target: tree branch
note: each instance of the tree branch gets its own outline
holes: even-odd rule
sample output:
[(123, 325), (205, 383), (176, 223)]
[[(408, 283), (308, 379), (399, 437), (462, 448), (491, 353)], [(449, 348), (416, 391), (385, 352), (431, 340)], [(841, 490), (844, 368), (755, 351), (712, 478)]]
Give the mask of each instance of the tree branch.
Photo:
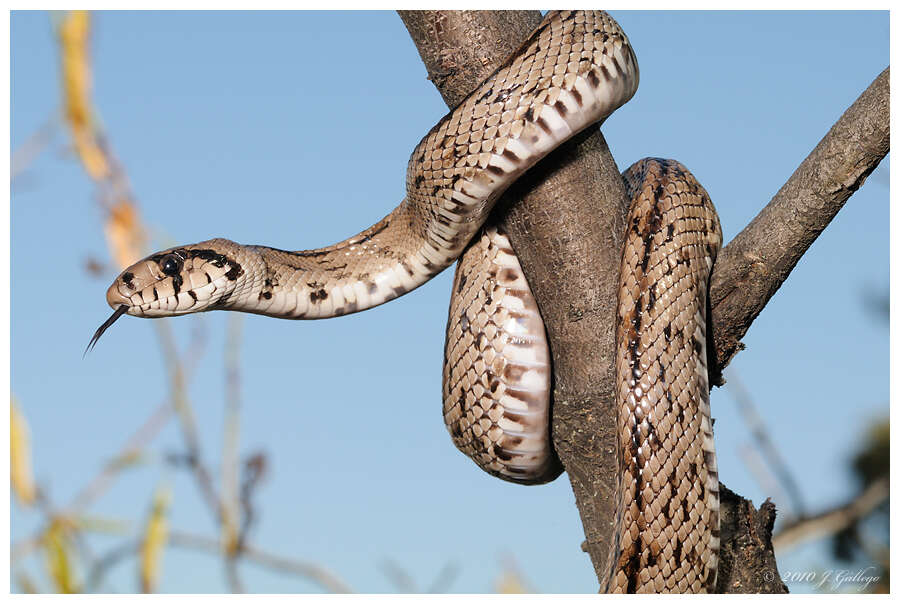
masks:
[(889, 151), (889, 66), (873, 82), (844, 113), (767, 205), (719, 254), (711, 282), (712, 322), (719, 370), (723, 369), (743, 346), (740, 340), (763, 308), (785, 280), (804, 253)]
[(836, 533), (846, 528), (870, 513), (889, 498), (889, 480), (884, 477), (873, 482), (848, 503), (812, 516), (799, 519), (794, 523), (785, 527), (774, 537), (773, 542), (775, 546), (779, 551), (788, 549), (809, 540)]
[[(553, 442), (571, 481), (587, 539), (587, 549), (598, 573), (604, 564), (613, 512), (612, 494), (616, 476), (614, 387), (613, 382), (614, 321), (621, 238), (624, 231), (625, 195), (620, 172), (598, 127), (594, 126), (569, 141), (519, 179), (498, 202), (503, 225), (518, 255), (541, 310), (548, 333), (554, 371)], [(455, 105), (525, 40), (542, 18), (537, 11), (400, 11), (432, 79), (450, 106)]]
[[(626, 203), (620, 172), (597, 125), (570, 140), (520, 178), (498, 202), (500, 221), (518, 255), (547, 327), (554, 369), (553, 443), (570, 479), (586, 535), (583, 549), (590, 554), (596, 573), (600, 574), (608, 550), (616, 475), (613, 363), (616, 290)], [(845, 114), (758, 217), (721, 252), (711, 281), (712, 337), (720, 371), (740, 348), (739, 340), (806, 249), (887, 152), (888, 75), (886, 70)], [(541, 18), (537, 11), (399, 11), (430, 75), (449, 107), (455, 106), (525, 40)], [(775, 506), (766, 503), (759, 511), (723, 487), (722, 507), (723, 539), (718, 591), (760, 592), (785, 589), (778, 577), (770, 539)]]

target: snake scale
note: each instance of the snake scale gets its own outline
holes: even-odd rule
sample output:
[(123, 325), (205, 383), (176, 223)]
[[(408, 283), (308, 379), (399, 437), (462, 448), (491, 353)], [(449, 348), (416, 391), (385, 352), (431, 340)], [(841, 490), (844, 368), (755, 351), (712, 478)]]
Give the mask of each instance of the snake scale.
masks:
[[(589, 125), (604, 119), (636, 93), (638, 66), (628, 39), (615, 21), (602, 11), (552, 11), (519, 50), (457, 107), (435, 125), (413, 151), (407, 167), (406, 197), (387, 217), (352, 238), (322, 249), (289, 251), (216, 239), (157, 252), (125, 270), (107, 291), (107, 301), (116, 311), (97, 331), (90, 345), (120, 316), (159, 317), (213, 310), (232, 310), (292, 319), (326, 318), (360, 311), (396, 298), (421, 285), (461, 257), (453, 285), (444, 360), (443, 415), (454, 443), (487, 472), (513, 482), (540, 483), (555, 479), (562, 469), (550, 440), (550, 356), (539, 311), (509, 240), (487, 220), (495, 201), (512, 182), (553, 149)], [(622, 174), (632, 201), (627, 220), (619, 284), (616, 340), (618, 472), (614, 542), (601, 581), (608, 592), (706, 592), (715, 586), (719, 544), (718, 483), (710, 415), (706, 343), (707, 288), (713, 261), (722, 242), (718, 218), (706, 192), (683, 166), (671, 160), (643, 159)]]

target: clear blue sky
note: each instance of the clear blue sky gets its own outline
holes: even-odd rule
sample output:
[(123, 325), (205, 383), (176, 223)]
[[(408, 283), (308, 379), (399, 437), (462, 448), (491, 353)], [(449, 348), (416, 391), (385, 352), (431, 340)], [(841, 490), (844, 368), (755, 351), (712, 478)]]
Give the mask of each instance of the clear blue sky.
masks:
[[(393, 12), (287, 13), (97, 13), (93, 46), (96, 105), (112, 146), (126, 169), (157, 248), (219, 236), (288, 249), (311, 248), (335, 242), (375, 222), (402, 199), (407, 155), (446, 110), (399, 18)], [(503, 556), (511, 553), (535, 590), (591, 593), (597, 587), (566, 476), (545, 487), (520, 487), (488, 477), (454, 449), (441, 420), (440, 384), (443, 335), (452, 270), (423, 287), (390, 304), (356, 315), (323, 321), (291, 322), (247, 315), (243, 324), (241, 454), (263, 449), (270, 458), (269, 474), (255, 501), (261, 515), (251, 540), (269, 551), (322, 563), (360, 591), (391, 591), (379, 564), (389, 557), (425, 587), (448, 560), (461, 568), (453, 591), (491, 591)], [(620, 169), (647, 155), (680, 159), (706, 187), (720, 212), (726, 243), (760, 210), (845, 109), (889, 63), (888, 12), (677, 13), (613, 12), (632, 41), (642, 79), (636, 97), (609, 119), (603, 129)], [(11, 386), (31, 424), (36, 475), (57, 504), (65, 504), (168, 393), (156, 332), (149, 321), (123, 317), (85, 360), (81, 354), (94, 329), (110, 314), (103, 295), (111, 278), (90, 278), (84, 268), (86, 258), (108, 259), (92, 184), (67, 150), (67, 135), (60, 130), (51, 145), (14, 184), (11, 201)], [(839, 214), (753, 325), (732, 367), (749, 387), (812, 511), (841, 502), (853, 492), (847, 460), (868, 422), (888, 413), (888, 325), (866, 309), (865, 296), (886, 292), (888, 283), (888, 168), (885, 161)], [(15, 12), (11, 18), (11, 149), (21, 145), (60, 105), (58, 58), (47, 12)], [(213, 536), (214, 526), (189, 477), (158, 462), (165, 453), (181, 450), (177, 425), (171, 424), (153, 444), (149, 463), (128, 473), (90, 510), (97, 515), (142, 522), (156, 483), (168, 480), (174, 489), (172, 526)], [(170, 321), (182, 345), (202, 323), (210, 341), (189, 389), (208, 458), (218, 476), (224, 400), (223, 349), (227, 316), (214, 313)], [(720, 476), (727, 486), (760, 504), (767, 497), (738, 455), (751, 438), (726, 387), (712, 392)], [(213, 591), (225, 588), (220, 561), (206, 554), (173, 548), (166, 553), (163, 591)], [(243, 577), (250, 590), (288, 592), (316, 589), (309, 582), (244, 564)], [(835, 568), (821, 542), (780, 557), (781, 571)], [(11, 505), (11, 539), (27, 537), (38, 527), (39, 515)], [(136, 565), (130, 560), (111, 573), (109, 585), (120, 592), (136, 589)], [(100, 536), (89, 543), (100, 554), (117, 540)], [(336, 158), (344, 152), (355, 176)]]

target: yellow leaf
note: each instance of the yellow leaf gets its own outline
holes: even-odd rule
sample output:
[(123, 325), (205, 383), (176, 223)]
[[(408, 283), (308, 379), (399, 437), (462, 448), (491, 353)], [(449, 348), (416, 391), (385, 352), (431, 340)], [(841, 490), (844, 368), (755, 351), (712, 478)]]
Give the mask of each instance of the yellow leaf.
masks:
[(143, 593), (149, 593), (154, 591), (159, 579), (163, 551), (168, 539), (168, 527), (167, 514), (171, 499), (171, 491), (167, 488), (159, 487), (155, 493), (150, 514), (146, 525), (143, 542), (141, 549), (141, 564), (140, 573), (141, 585)]
[(24, 505), (29, 506), (33, 504), (36, 498), (36, 491), (32, 471), (30, 444), (30, 435), (27, 422), (17, 405), (15, 399), (11, 397), (10, 442), (11, 447), (10, 456), (11, 466), (10, 470), (11, 486), (18, 500)]
[(105, 232), (112, 256), (121, 269), (127, 268), (142, 257), (143, 235), (136, 207), (128, 200), (124, 198), (111, 207), (105, 227)]
[(54, 520), (44, 535), (43, 540), (47, 570), (58, 592), (63, 593), (75, 593), (80, 592), (72, 564), (72, 542), (66, 527), (69, 523)]
[(496, 587), (497, 593), (506, 594), (523, 594), (528, 592), (521, 580), (521, 579), (516, 573), (508, 571), (504, 571), (497, 580)]
[(90, 31), (90, 14), (86, 11), (70, 11), (63, 20), (58, 31), (62, 54), (61, 58), (64, 102), (64, 115), (72, 131), (77, 153), (89, 175), (95, 180), (104, 180), (110, 176), (110, 165), (106, 154), (99, 144), (97, 138), (97, 129), (90, 100), (91, 78), (88, 43)]

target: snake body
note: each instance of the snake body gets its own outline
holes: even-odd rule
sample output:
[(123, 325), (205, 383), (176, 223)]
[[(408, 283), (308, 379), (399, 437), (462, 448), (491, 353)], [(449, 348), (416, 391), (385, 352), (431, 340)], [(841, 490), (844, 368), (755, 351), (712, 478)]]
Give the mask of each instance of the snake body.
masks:
[[(548, 482), (563, 470), (550, 441), (550, 360), (541, 316), (509, 241), (495, 226), (484, 227), (495, 201), (520, 175), (571, 136), (608, 116), (634, 95), (639, 74), (633, 50), (618, 24), (603, 11), (552, 11), (514, 55), (424, 137), (408, 160), (406, 197), (388, 216), (356, 236), (322, 249), (289, 251), (216, 239), (157, 252), (125, 270), (108, 290), (107, 301), (117, 311), (98, 331), (92, 344), (119, 315), (158, 317), (221, 309), (294, 319), (326, 318), (364, 310), (412, 291), (461, 257), (453, 287), (444, 362), (444, 417), (455, 444), (485, 470), (504, 479), (524, 483)], [(617, 343), (619, 474), (614, 542), (604, 576), (604, 590), (619, 592), (708, 591), (715, 583), (718, 548), (718, 485), (710, 419), (706, 359), (706, 291), (711, 267), (722, 238), (717, 217), (706, 193), (687, 170), (671, 160), (641, 160), (623, 174), (631, 200), (619, 288)]]

